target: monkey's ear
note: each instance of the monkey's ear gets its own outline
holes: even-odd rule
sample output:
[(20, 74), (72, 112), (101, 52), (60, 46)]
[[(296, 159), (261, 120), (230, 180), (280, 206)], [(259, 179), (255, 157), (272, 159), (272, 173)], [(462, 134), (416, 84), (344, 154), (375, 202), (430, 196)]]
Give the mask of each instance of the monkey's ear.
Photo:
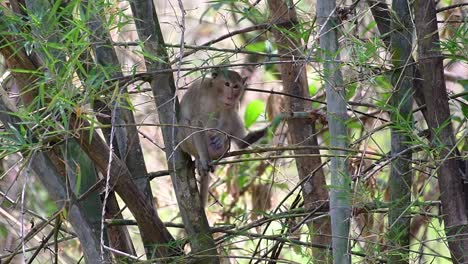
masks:
[(242, 85), (243, 83), (244, 87), (247, 81), (248, 77), (244, 77), (240, 80), (242, 80)]
[(215, 78), (219, 75), (218, 74), (217, 72), (212, 72), (212, 78), (215, 79), (217, 79)]

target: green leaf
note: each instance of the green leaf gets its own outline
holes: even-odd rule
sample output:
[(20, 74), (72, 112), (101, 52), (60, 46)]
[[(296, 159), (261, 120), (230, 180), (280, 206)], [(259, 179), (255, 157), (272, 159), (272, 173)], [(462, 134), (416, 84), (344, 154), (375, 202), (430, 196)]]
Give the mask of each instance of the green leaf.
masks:
[(265, 52), (266, 50), (266, 44), (263, 40), (262, 42), (257, 42), (249, 44), (245, 47), (245, 50), (255, 52)]
[(237, 181), (238, 185), (242, 188), (242, 187), (246, 186), (249, 181), (250, 178), (246, 175), (239, 175), (241, 176), (237, 177)]
[(244, 119), (245, 127), (248, 128), (252, 125), (265, 110), (265, 104), (263, 101), (259, 100), (254, 100), (249, 103), (247, 107), (244, 115)]
[(357, 87), (358, 86), (357, 83), (353, 83), (349, 85), (348, 86), (346, 90), (346, 99), (350, 99), (355, 95)]
[(461, 103), (461, 107), (463, 114), (465, 117), (466, 118), (468, 118), (468, 105), (462, 102)]
[(6, 239), (5, 238), (7, 237), (8, 233), (8, 229), (2, 224), (1, 226), (0, 224), (0, 238)]
[(365, 28), (364, 34), (365, 33), (367, 33), (368, 32), (377, 26), (377, 23), (374, 21), (370, 22)]
[(383, 90), (391, 90), (393, 86), (392, 85), (388, 79), (387, 77), (383, 76), (378, 76), (374, 78), (374, 80), (377, 84), (379, 86), (383, 88), (385, 89)]
[(311, 83), (308, 88), (309, 88), (309, 92), (310, 96), (312, 96), (316, 94), (318, 89), (317, 90), (317, 86), (313, 83)]
[(354, 122), (349, 122), (346, 124), (348, 128), (361, 129), (362, 129), (362, 126), (360, 122), (352, 121)]
[[(468, 92), (468, 80), (459, 80), (458, 82), (462, 85), (465, 92)], [(468, 95), (464, 95), (462, 98), (466, 100), (468, 100)]]

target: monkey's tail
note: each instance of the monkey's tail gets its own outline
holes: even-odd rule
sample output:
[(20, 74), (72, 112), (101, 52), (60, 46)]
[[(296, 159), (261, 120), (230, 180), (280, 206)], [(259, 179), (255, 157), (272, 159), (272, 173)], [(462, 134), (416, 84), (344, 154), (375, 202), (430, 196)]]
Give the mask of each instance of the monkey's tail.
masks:
[(206, 174), (202, 176), (201, 174), (200, 178), (199, 189), (200, 193), (201, 201), (204, 208), (206, 207), (209, 193), (210, 177), (209, 173), (206, 173)]

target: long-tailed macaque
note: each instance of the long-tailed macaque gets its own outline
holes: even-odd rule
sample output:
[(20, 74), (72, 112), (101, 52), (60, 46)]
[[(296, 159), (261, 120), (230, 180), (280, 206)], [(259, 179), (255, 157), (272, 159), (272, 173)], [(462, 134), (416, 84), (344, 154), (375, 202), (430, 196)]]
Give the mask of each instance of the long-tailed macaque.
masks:
[(244, 128), (244, 124), (238, 114), (239, 103), (239, 99), (245, 87), (246, 78), (242, 78), (237, 72), (228, 70), (213, 72), (211, 78), (205, 77), (191, 85), (180, 102), (180, 124), (183, 126), (179, 129), (178, 138), (184, 151), (195, 157), (196, 161), (196, 167), (200, 176), (200, 185), (199, 189), (203, 205), (205, 205), (208, 197), (209, 177), (209, 172), (214, 170), (211, 162), (222, 157), (230, 149), (231, 141), (231, 137), (236, 142), (240, 142), (239, 139), (243, 139), (246, 133)]

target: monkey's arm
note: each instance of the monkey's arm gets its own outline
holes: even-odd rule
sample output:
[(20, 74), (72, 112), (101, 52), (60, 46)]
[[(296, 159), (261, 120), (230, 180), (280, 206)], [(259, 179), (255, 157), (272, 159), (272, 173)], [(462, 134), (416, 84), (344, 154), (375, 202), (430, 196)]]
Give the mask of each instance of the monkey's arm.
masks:
[(310, 119), (312, 123), (313, 122), (319, 122), (324, 125), (327, 123), (326, 119), (326, 115), (320, 110), (314, 110), (316, 109), (304, 112), (300, 112), (282, 113), (274, 117), (270, 124), (266, 127), (262, 129), (250, 132), (241, 139), (243, 140), (236, 140), (236, 145), (241, 149), (245, 148), (256, 142), (267, 135), (269, 133), (273, 134), (276, 130), (280, 123), (285, 120), (295, 118), (295, 119), (302, 118)]
[(240, 140), (236, 140), (236, 145), (241, 149), (247, 148), (249, 146), (255, 143), (265, 136), (268, 132), (270, 128), (270, 126), (268, 126), (262, 129), (250, 132), (244, 137)]

